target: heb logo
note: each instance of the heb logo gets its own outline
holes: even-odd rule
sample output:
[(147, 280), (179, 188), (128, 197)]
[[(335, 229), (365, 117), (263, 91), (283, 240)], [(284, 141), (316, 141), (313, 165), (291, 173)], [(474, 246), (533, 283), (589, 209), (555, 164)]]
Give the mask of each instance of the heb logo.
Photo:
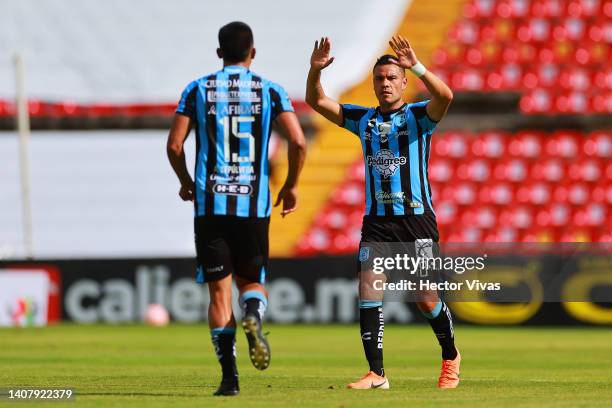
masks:
[(213, 188), (214, 193), (218, 194), (235, 195), (250, 195), (252, 191), (252, 186), (248, 185), (240, 184), (215, 184)]
[(407, 158), (403, 156), (396, 157), (392, 151), (387, 149), (383, 149), (378, 151), (374, 157), (370, 156), (367, 157), (367, 162), (368, 166), (373, 166), (385, 179), (393, 175), (401, 165), (407, 164)]

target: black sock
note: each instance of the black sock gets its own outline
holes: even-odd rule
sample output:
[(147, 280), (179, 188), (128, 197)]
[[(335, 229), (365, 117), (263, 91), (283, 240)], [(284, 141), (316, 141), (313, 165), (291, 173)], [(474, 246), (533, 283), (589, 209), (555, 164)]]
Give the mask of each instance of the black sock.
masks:
[(212, 341), (218, 360), (221, 364), (223, 377), (225, 379), (235, 379), (237, 382), (238, 374), (236, 364), (235, 341), (235, 328), (229, 328), (217, 328), (211, 330), (211, 335)]
[(444, 302), (441, 301), (432, 313), (424, 313), (437, 338), (442, 350), (442, 358), (445, 360), (453, 360), (457, 357), (457, 352), (454, 341), (454, 333), (452, 317), (450, 310)]
[(254, 315), (260, 322), (263, 318), (264, 314), (267, 307), (267, 301), (263, 294), (257, 291), (248, 291), (243, 293), (241, 297), (241, 302), (243, 305), (244, 311), (244, 315)]
[(255, 298), (250, 298), (245, 301), (244, 305), (245, 311), (245, 315), (250, 314), (255, 315), (260, 322), (262, 319), (263, 304), (259, 299)]
[(384, 317), (383, 313), (382, 302), (360, 301), (360, 328), (362, 341), (366, 357), (369, 364), (370, 370), (380, 376), (384, 376), (383, 359), (383, 344), (384, 322)]

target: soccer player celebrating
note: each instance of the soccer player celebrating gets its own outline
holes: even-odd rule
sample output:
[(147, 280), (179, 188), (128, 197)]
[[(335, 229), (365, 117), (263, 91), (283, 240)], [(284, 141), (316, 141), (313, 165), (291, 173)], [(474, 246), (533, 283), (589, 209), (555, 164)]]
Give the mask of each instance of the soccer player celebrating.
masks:
[[(278, 195), (275, 206), (282, 204), (282, 217), (296, 210), (297, 198), (296, 187), (305, 156), (305, 140), (288, 95), (282, 87), (257, 75), (249, 69), (256, 52), (250, 27), (242, 22), (232, 22), (222, 27), (218, 33), (219, 45), (217, 53), (223, 60), (223, 69), (193, 81), (184, 90), (176, 111), (168, 138), (167, 151), (170, 162), (180, 182), (179, 196), (183, 201), (194, 201), (195, 213), (194, 227), (197, 258), (196, 282), (209, 284), (210, 302), (208, 316), (213, 345), (222, 369), (222, 381), (215, 395), (236, 395), (239, 391), (238, 375), (235, 358), (235, 320), (232, 310), (232, 272), (235, 276), (244, 313), (242, 324), (248, 340), (250, 358), (255, 368), (262, 370), (268, 367), (271, 356), (270, 347), (262, 331), (262, 320), (267, 304), (267, 293), (264, 287), (268, 265), (268, 237), (271, 203), (268, 180), (269, 176), (268, 145), (273, 122), (279, 125), (282, 134), (287, 138), (289, 167), (286, 180)], [(195, 128), (196, 146), (195, 183), (187, 170), (183, 146), (192, 126)]]
[[(360, 259), (367, 256), (367, 243), (386, 242), (414, 242), (426, 240), (437, 242), (439, 237), (427, 174), (427, 166), (433, 130), (446, 113), (453, 97), (450, 88), (419, 62), (413, 49), (405, 38), (397, 35), (389, 43), (396, 55), (384, 55), (377, 60), (373, 69), (373, 87), (380, 106), (371, 108), (347, 104), (342, 105), (326, 96), (320, 82), (321, 71), (332, 63), (334, 58), (330, 57), (331, 43), (328, 37), (315, 42), (311, 57), (306, 92), (306, 102), (325, 118), (357, 135), (360, 139), (365, 161), (366, 206), (360, 246)], [(370, 370), (364, 377), (347, 386), (354, 389), (380, 388), (389, 389), (389, 382), (384, 372), (382, 341), (384, 326), (382, 295), (372, 290), (368, 275), (362, 271), (359, 275), (360, 311), (360, 323), (363, 346)], [(417, 302), (418, 307), (427, 318), (442, 349), (442, 368), (438, 383), (439, 388), (456, 388), (459, 382), (460, 355), (455, 347), (452, 319), (449, 309), (434, 291), (434, 297), (426, 292)], [(401, 99), (407, 84), (404, 70), (409, 70), (424, 83), (431, 95), (431, 100), (408, 104)]]

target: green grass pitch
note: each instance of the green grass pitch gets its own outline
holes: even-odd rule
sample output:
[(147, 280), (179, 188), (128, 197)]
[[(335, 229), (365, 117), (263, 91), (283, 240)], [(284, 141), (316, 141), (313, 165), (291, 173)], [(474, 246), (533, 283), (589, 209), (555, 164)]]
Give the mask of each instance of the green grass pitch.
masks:
[[(244, 335), (238, 331), (238, 363), (241, 377), (241, 394), (236, 397), (212, 397), (220, 375), (206, 326), (173, 325), (163, 328), (139, 326), (81, 326), (65, 324), (41, 329), (0, 329), (0, 388), (17, 387), (69, 387), (76, 390), (76, 403), (46, 403), (45, 406), (88, 407), (278, 407), (309, 406), (332, 407), (441, 406), (456, 407), (495, 406), (579, 407), (612, 406), (612, 328), (513, 328), (457, 326), (457, 343), (463, 355), (462, 382), (456, 390), (437, 390), (436, 383), (440, 363), (438, 345), (428, 326), (409, 326), (387, 325), (385, 333), (385, 363), (392, 390), (347, 390), (344, 385), (367, 372), (356, 325), (300, 326), (268, 325), (273, 354), (271, 367), (262, 373), (255, 370), (248, 359)], [(3, 401), (0, 406), (39, 407), (41, 403), (10, 403)]]

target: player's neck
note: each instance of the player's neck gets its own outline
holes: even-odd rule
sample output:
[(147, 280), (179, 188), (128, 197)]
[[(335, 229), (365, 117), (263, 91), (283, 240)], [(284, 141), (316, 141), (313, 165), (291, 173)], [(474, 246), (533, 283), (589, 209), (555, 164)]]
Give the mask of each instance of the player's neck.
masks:
[(386, 113), (392, 112), (399, 109), (404, 105), (404, 101), (401, 99), (391, 104), (381, 104), (379, 108), (381, 113), (385, 114)]
[(237, 66), (244, 67), (248, 69), (250, 68), (251, 62), (250, 60), (241, 62), (229, 62), (224, 60), (223, 63), (223, 67), (232, 66)]

